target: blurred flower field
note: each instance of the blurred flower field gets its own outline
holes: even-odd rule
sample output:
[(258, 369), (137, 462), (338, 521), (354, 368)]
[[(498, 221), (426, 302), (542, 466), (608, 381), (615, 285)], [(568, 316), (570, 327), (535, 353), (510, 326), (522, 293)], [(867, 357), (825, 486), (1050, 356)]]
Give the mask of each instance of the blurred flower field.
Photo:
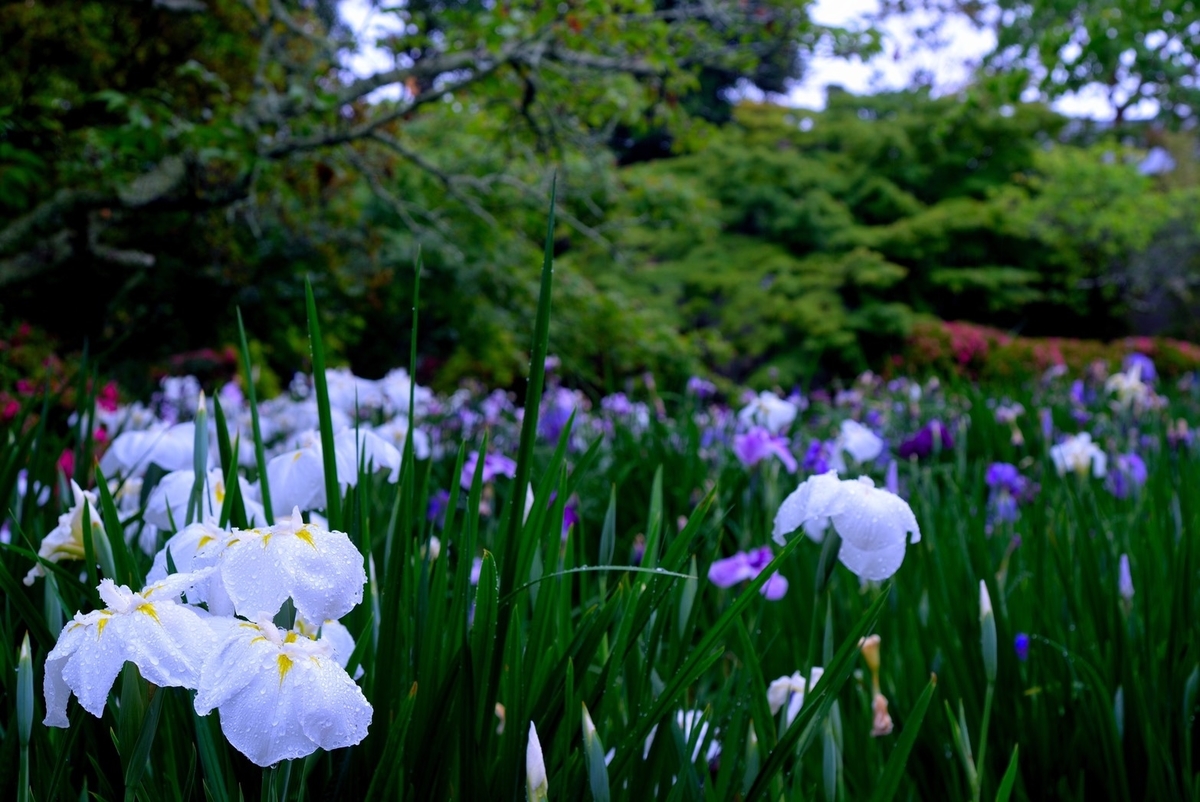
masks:
[[(314, 373), (297, 374), (284, 394), (261, 400), (244, 381), (203, 388), (193, 376), (166, 377), (151, 401), (128, 403), (85, 364), (62, 433), (52, 423), (61, 396), (30, 394), (0, 424), (2, 651), (0, 786), (6, 799), (281, 799), (1200, 799), (1195, 715), (1200, 681), (1198, 528), (1200, 380), (1191, 373), (1167, 380), (1148, 356), (1130, 351), (1120, 366), (1052, 367), (1031, 381), (975, 385), (948, 377), (890, 378), (866, 374), (837, 389), (725, 392), (698, 376), (680, 388), (658, 387), (649, 375), (597, 400), (573, 389), (547, 354), (548, 295), (543, 291), (526, 398), (471, 385), (445, 396), (416, 385), (401, 366), (376, 381), (326, 367), (311, 293), (308, 302)], [(243, 342), (242, 376), (254, 374)]]

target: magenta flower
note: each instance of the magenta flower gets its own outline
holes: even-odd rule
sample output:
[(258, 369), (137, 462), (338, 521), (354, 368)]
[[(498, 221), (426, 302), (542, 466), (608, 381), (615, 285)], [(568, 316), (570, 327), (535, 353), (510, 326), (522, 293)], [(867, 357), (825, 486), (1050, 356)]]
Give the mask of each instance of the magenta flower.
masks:
[[(755, 579), (773, 558), (773, 553), (769, 545), (749, 552), (739, 552), (728, 558), (715, 561), (709, 568), (708, 577), (711, 582), (719, 587), (726, 588), (731, 587), (741, 582)], [(773, 601), (782, 598), (786, 593), (788, 586), (787, 578), (775, 572), (762, 587), (760, 591), (766, 598)]]
[(788, 441), (786, 437), (773, 435), (763, 426), (755, 426), (744, 434), (735, 435), (733, 442), (733, 452), (745, 466), (750, 467), (772, 455), (778, 457), (789, 473), (795, 473), (799, 466), (788, 448)]

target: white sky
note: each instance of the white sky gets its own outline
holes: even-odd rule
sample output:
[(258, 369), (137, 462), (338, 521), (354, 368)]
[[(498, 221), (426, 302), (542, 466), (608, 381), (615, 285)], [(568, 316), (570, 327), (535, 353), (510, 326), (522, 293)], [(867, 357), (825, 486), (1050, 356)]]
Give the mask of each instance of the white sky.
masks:
[[(826, 85), (839, 84), (855, 94), (905, 87), (916, 70), (932, 73), (934, 94), (952, 93), (965, 87), (975, 64), (993, 47), (995, 40), (992, 33), (978, 30), (959, 18), (946, 25), (942, 35), (947, 45), (935, 53), (915, 46), (914, 26), (925, 20), (915, 17), (889, 20), (884, 27), (884, 52), (866, 63), (818, 55), (810, 63), (808, 74), (789, 94), (785, 102), (808, 108), (823, 108)], [(817, 0), (812, 13), (813, 19), (822, 24), (853, 28), (866, 25), (865, 17), (878, 11), (878, 0)], [(1053, 108), (1070, 116), (1111, 119), (1114, 112), (1100, 86), (1064, 97), (1052, 104)], [(1127, 118), (1152, 117), (1158, 111), (1155, 103), (1144, 101), (1127, 114)], [(1028, 99), (1036, 99), (1036, 93), (1030, 91)]]
[[(950, 93), (965, 88), (974, 66), (995, 42), (991, 33), (978, 31), (961, 19), (950, 22), (942, 33), (947, 45), (935, 52), (917, 47), (913, 28), (923, 20), (914, 17), (890, 20), (884, 27), (884, 52), (865, 63), (817, 54), (809, 61), (806, 77), (786, 96), (774, 100), (797, 106), (816, 109), (823, 108), (826, 86), (837, 84), (856, 94), (905, 87), (917, 70), (932, 74), (934, 94)], [(867, 26), (866, 16), (878, 10), (878, 0), (817, 0), (812, 11), (813, 19), (819, 23), (853, 28)], [(340, 7), (343, 18), (352, 29), (370, 39), (396, 31), (398, 24), (394, 16), (373, 11), (367, 0), (342, 0)], [(1097, 86), (1093, 92), (1083, 92), (1063, 98), (1052, 105), (1059, 111), (1074, 116), (1110, 119), (1114, 112)], [(391, 57), (381, 49), (365, 46), (359, 53), (346, 55), (347, 67), (356, 74), (363, 75), (392, 67)], [(1142, 103), (1128, 117), (1152, 116), (1157, 109), (1150, 103)], [(390, 87), (373, 94), (370, 99), (399, 96), (399, 87)]]

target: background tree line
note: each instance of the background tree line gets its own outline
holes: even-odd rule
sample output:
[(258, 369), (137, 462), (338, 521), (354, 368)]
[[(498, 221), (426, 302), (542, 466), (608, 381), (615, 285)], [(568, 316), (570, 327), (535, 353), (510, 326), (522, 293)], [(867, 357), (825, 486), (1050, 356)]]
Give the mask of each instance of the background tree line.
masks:
[[(520, 376), (550, 175), (559, 178), (559, 271), (553, 341), (568, 373), (598, 387), (647, 369), (669, 378), (708, 369), (742, 380), (792, 382), (878, 363), (921, 317), (963, 318), (1038, 334), (1110, 337), (1138, 329), (1195, 337), (1195, 170), (1182, 99), (1164, 101), (1159, 124), (1090, 129), (1019, 98), (1037, 85), (1029, 61), (988, 60), (968, 92), (936, 99), (923, 89), (864, 98), (832, 91), (824, 113), (734, 102), (749, 87), (781, 93), (817, 48), (867, 56), (879, 49), (879, 35), (815, 25), (808, 0), (737, 2), (415, 2), (385, 9), (408, 27), (388, 43), (393, 63), (371, 74), (353, 74), (343, 66), (354, 39), (329, 0), (127, 0), (116, 2), (49, 2), (0, 4), (0, 315), (30, 319), (75, 346), (85, 340), (130, 376), (170, 354), (232, 341), (230, 306), (240, 305), (264, 365), (294, 370), (305, 351), (299, 287), (312, 276), (334, 350), (366, 375), (382, 373), (407, 353), (412, 265), (423, 263), (423, 378), (449, 386), (468, 375), (507, 385)], [(1167, 144), (1176, 169), (1160, 177), (1139, 174), (1140, 146)], [(1112, 25), (1133, 25), (1133, 16), (1107, 15)]]

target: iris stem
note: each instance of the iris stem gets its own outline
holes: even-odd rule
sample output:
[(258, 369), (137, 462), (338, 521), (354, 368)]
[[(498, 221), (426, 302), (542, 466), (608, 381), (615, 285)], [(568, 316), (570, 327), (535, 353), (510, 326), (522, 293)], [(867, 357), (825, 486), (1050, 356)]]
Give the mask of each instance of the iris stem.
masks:
[(995, 683), (990, 681), (987, 686), (980, 734), (979, 755), (976, 765), (977, 769), (975, 776), (975, 787), (973, 791), (974, 802), (981, 802), (983, 778), (985, 771), (985, 761), (987, 742), (987, 736), (993, 700)]

